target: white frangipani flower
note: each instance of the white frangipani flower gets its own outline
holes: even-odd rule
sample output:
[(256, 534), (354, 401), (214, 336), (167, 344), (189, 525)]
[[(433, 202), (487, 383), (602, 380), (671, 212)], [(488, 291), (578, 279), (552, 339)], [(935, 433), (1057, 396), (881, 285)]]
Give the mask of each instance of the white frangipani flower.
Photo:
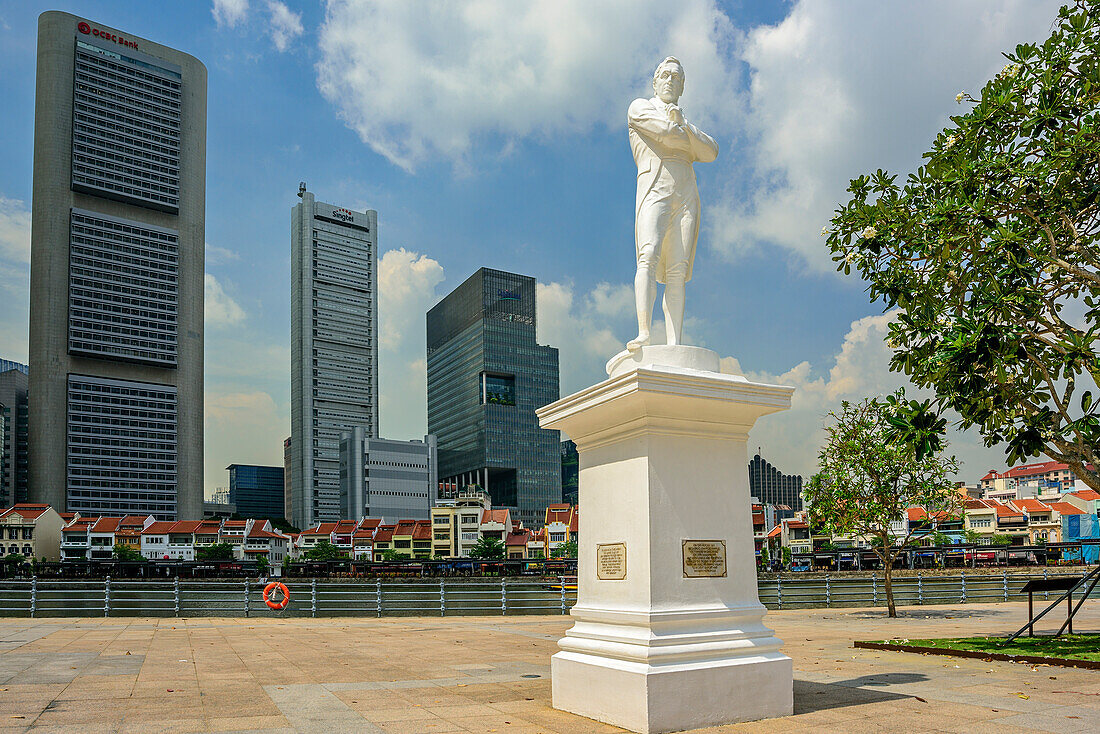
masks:
[(965, 97), (966, 96), (966, 92), (964, 91), (960, 91), (956, 96), (955, 98), (957, 103), (961, 103)]
[(877, 236), (878, 232), (874, 226), (868, 226), (860, 233), (861, 237), (865, 239), (872, 239)]
[(957, 135), (951, 135), (946, 138), (944, 145), (944, 149), (950, 149), (957, 141)]

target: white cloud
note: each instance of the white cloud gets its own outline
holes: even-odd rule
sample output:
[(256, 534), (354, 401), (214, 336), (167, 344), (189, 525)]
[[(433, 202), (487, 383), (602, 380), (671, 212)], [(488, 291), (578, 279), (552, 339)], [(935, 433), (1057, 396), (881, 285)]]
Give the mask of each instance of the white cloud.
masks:
[(301, 20), (301, 14), (291, 11), (286, 4), (277, 0), (267, 0), (267, 7), (270, 14), (269, 31), (275, 47), (281, 52), (286, 51), (292, 41), (303, 33), (303, 26)]
[(245, 312), (233, 298), (226, 292), (221, 284), (212, 274), (206, 273), (205, 278), (205, 325), (215, 327), (232, 326), (241, 323), (245, 317)]
[(780, 24), (751, 29), (740, 52), (751, 71), (744, 156), (750, 170), (739, 171), (739, 183), (727, 185), (726, 200), (712, 209), (709, 217), (715, 246), (729, 255), (760, 245), (776, 244), (802, 256), (812, 268), (833, 269), (819, 233), (837, 205), (847, 200), (845, 190), (852, 177), (881, 168), (903, 173), (917, 166), (934, 136), (960, 109), (953, 98), (959, 89), (976, 91), (1005, 64), (1001, 52), (1014, 48), (1017, 43), (1046, 38), (1060, 0), (940, 0), (918, 3), (851, 2), (847, 0), (800, 0)]
[(379, 260), (379, 359), (381, 415), (379, 432), (387, 438), (405, 439), (422, 437), (426, 430), (425, 314), (437, 299), (435, 289), (444, 279), (443, 267), (432, 258), (402, 248), (385, 252)]
[(0, 260), (17, 263), (30, 263), (30, 244), (31, 214), (23, 201), (5, 198), (0, 194)]
[(205, 395), (205, 458), (204, 483), (207, 490), (227, 484), (226, 466), (233, 463), (281, 466), (282, 462), (282, 443), (289, 432), (289, 417), (285, 408), (281, 408), (269, 393), (260, 391), (226, 392), (208, 388)]
[(622, 0), (594, 3), (583, 0), (561, 0), (551, 3), (517, 3), (510, 0), (468, 0), (464, 2), (381, 3), (370, 0), (329, 0), (319, 35), (318, 87), (365, 143), (406, 170), (436, 154), (465, 164), (475, 152), (502, 153), (520, 136), (545, 137), (582, 132), (596, 125), (623, 127), (626, 108), (633, 96), (653, 94), (649, 85), (654, 65), (666, 55), (675, 54), (685, 63), (688, 90), (683, 101), (689, 113), (702, 122), (718, 118), (730, 126), (738, 105), (727, 62), (733, 27), (711, 0), (686, 0), (672, 4), (658, 0)]
[[(750, 457), (760, 447), (762, 455), (783, 472), (808, 477), (814, 473), (817, 463), (817, 455), (826, 436), (823, 427), (827, 412), (839, 409), (843, 400), (855, 402), (866, 397), (881, 397), (905, 386), (908, 397), (922, 399), (930, 397), (931, 393), (915, 389), (905, 376), (888, 370), (891, 351), (885, 344), (889, 324), (897, 312), (882, 315), (868, 316), (853, 322), (827, 372), (805, 361), (780, 374), (744, 372), (735, 357), (722, 359), (722, 371), (746, 375), (751, 380), (795, 387), (790, 410), (761, 418), (750, 433), (749, 444)], [(986, 449), (976, 431), (963, 432), (948, 428), (949, 452), (957, 456), (963, 464), (959, 478), (974, 483), (991, 467), (1004, 467), (1005, 459), (1001, 448)]]
[(29, 272), (31, 215), (23, 201), (5, 198), (0, 194), (0, 356), (26, 362), (28, 350)]
[(249, 6), (248, 0), (213, 0), (211, 12), (218, 27), (223, 27), (234, 28), (245, 19)]
[(206, 243), (205, 248), (206, 264), (217, 264), (229, 261), (240, 261), (240, 255), (238, 252)]

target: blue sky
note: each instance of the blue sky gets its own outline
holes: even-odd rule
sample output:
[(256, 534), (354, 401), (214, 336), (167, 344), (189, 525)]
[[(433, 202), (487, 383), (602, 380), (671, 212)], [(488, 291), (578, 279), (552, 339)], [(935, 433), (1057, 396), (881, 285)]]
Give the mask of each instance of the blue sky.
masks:
[[(749, 441), (784, 471), (809, 474), (819, 447), (821, 418), (840, 401), (891, 390), (902, 381), (888, 372), (883, 309), (867, 303), (863, 282), (834, 273), (819, 233), (851, 177), (878, 167), (909, 171), (956, 107), (956, 91), (977, 89), (1004, 64), (999, 51), (1046, 36), (1057, 2), (962, 0), (913, 4), (850, 1), (714, 3), (710, 0), (528, 3), (476, 0), (465, 3), (336, 1), (34, 2), (0, 0), (0, 150), (0, 356), (25, 360), (36, 18), (43, 9), (64, 9), (196, 55), (209, 69), (207, 189), (206, 488), (224, 485), (229, 462), (281, 464), (281, 439), (289, 433), (289, 220), (299, 180), (322, 200), (351, 208), (379, 210), (382, 434), (410, 438), (424, 431), (423, 312), (483, 264), (538, 278), (540, 337), (561, 350), (563, 395), (601, 379), (603, 364), (631, 334), (634, 171), (625, 132), (625, 109), (633, 97), (645, 95), (654, 64), (669, 53), (683, 59), (687, 77), (683, 109), (721, 143), (718, 162), (696, 166), (705, 209), (694, 278), (689, 285), (686, 338), (729, 357), (726, 367), (799, 388), (792, 411), (762, 420)], [(975, 435), (953, 436), (968, 481), (1003, 463), (1002, 452), (983, 448)]]

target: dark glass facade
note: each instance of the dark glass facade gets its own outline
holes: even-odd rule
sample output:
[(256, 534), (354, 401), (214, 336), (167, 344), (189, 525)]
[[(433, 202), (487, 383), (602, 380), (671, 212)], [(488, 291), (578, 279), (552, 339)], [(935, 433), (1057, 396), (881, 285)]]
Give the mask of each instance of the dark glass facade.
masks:
[(559, 399), (558, 350), (536, 343), (535, 279), (482, 267), (427, 314), (427, 389), (428, 431), (438, 437), (439, 480), (465, 486), (476, 484), (487, 490), (495, 507), (507, 507), (530, 528), (543, 523), (545, 506), (561, 502), (560, 432), (540, 429), (534, 410)]
[(235, 505), (238, 516), (249, 518), (261, 518), (284, 519), (284, 467), (233, 464), (227, 467), (229, 474), (229, 503)]
[[(758, 454), (748, 464), (750, 495), (766, 504), (787, 506), (793, 511), (802, 510), (802, 475), (785, 475)], [(777, 518), (790, 516), (784, 512), (777, 511)]]
[(576, 507), (579, 503), (579, 453), (575, 443), (569, 439), (561, 442), (561, 452), (562, 502)]

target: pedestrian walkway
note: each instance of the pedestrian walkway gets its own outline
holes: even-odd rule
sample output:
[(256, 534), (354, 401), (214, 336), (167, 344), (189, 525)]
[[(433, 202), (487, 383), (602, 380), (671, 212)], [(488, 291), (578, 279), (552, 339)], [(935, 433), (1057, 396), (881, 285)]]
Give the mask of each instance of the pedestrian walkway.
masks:
[[(192, 732), (213, 731), (421, 733), (470, 732), (577, 734), (622, 730), (555, 710), (550, 705), (549, 658), (570, 621), (563, 617), (421, 618), (364, 619), (0, 619), (0, 732), (35, 731), (114, 732)], [(901, 619), (887, 620), (882, 610), (838, 609), (784, 610), (767, 615), (795, 663), (795, 717), (703, 730), (709, 732), (976, 732), (1094, 732), (1100, 724), (1100, 672), (851, 648), (853, 639), (945, 637), (1012, 632), (1026, 620), (1026, 603), (907, 607)], [(1088, 603), (1074, 624), (1081, 631), (1100, 631), (1100, 605)]]

